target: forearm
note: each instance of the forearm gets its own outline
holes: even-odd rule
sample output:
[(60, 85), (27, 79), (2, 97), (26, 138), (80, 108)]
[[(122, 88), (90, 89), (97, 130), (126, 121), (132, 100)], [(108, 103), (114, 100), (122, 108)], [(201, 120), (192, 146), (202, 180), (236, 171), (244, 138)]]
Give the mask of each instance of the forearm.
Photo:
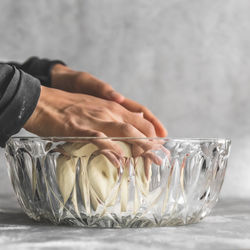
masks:
[(16, 134), (23, 126), (29, 118), (33, 112), (37, 104), (40, 94), (40, 83), (37, 79), (14, 67), (6, 64), (0, 64), (0, 146), (3, 147), (10, 136)]

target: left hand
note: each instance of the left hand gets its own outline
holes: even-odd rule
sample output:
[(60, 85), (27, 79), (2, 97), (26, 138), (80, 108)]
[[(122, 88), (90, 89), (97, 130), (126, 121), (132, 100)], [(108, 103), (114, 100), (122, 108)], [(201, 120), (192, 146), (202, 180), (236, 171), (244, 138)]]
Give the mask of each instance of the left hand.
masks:
[(144, 118), (149, 121), (154, 125), (155, 131), (157, 136), (162, 137), (167, 137), (167, 131), (158, 119), (153, 115), (151, 111), (142, 105), (136, 102), (126, 98), (122, 95), (114, 90), (109, 84), (100, 80), (88, 73), (84, 72), (75, 71), (66, 66), (59, 64), (53, 66), (51, 73), (51, 87), (74, 93), (81, 93), (117, 102), (131, 112), (142, 113)]

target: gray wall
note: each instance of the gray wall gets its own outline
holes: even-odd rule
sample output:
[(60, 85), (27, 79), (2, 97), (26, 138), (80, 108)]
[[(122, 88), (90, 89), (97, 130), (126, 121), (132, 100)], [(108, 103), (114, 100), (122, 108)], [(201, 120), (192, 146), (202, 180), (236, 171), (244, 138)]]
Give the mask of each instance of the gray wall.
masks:
[[(32, 55), (61, 59), (74, 68), (90, 72), (111, 84), (123, 94), (149, 107), (163, 122), (168, 128), (170, 137), (230, 137), (233, 141), (232, 152), (222, 193), (224, 197), (234, 195), (249, 196), (250, 186), (250, 98), (250, 0), (82, 0), (0, 0), (0, 59), (22, 61)], [(4, 159), (0, 157), (0, 192), (11, 192), (9, 181), (6, 178), (6, 164)]]

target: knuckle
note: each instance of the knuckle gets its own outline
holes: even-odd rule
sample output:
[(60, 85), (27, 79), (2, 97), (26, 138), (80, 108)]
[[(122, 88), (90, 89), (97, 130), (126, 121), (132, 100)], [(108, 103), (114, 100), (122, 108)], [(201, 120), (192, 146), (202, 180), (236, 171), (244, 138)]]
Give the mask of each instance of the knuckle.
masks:
[(147, 123), (146, 128), (149, 135), (150, 136), (155, 136), (156, 135), (154, 125), (153, 127), (153, 123), (152, 125), (151, 123), (147, 121)]
[(82, 128), (79, 125), (75, 124), (70, 124), (68, 123), (65, 128), (65, 133), (73, 136), (77, 136), (82, 135), (84, 136), (84, 132)]
[(76, 122), (74, 118), (74, 117), (69, 115), (66, 119), (65, 123), (64, 121), (64, 126), (69, 129), (74, 129), (78, 126), (76, 126)]
[(138, 119), (143, 118), (143, 112), (138, 112), (136, 113), (135, 114), (136, 118), (138, 118), (138, 117), (140, 118)]
[(131, 133), (133, 130), (133, 126), (127, 123), (120, 123), (120, 128), (122, 132), (127, 133)]
[(106, 108), (102, 107), (102, 108), (94, 110), (91, 114), (92, 117), (96, 118), (100, 118), (101, 119), (105, 118), (106, 114), (107, 116), (107, 112)]
[(140, 128), (140, 130), (144, 131), (145, 134), (150, 137), (154, 137), (156, 135), (155, 131), (155, 127), (154, 126), (151, 122), (144, 118), (143, 117), (143, 113), (136, 113), (135, 116), (136, 116), (135, 119), (137, 119), (137, 123)]
[(145, 109), (145, 107), (140, 105), (136, 107), (136, 112), (140, 114), (140, 113), (144, 113)]
[(97, 137), (104, 137), (104, 133), (103, 133), (99, 131), (94, 131), (92, 134), (92, 136)]
[(139, 107), (137, 111), (137, 112), (142, 113), (145, 111), (143, 107)]
[(78, 134), (83, 134), (85, 131), (85, 129), (84, 129), (76, 118), (77, 117), (72, 116), (68, 116), (67, 120), (64, 123), (64, 128), (65, 132), (69, 133)]

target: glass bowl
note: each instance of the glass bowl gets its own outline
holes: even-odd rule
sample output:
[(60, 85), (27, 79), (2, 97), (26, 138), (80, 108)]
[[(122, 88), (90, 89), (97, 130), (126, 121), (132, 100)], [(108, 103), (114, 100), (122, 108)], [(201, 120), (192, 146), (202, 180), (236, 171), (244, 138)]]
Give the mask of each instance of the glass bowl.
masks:
[(22, 208), (27, 215), (37, 221), (43, 220), (52, 222), (54, 224), (67, 224), (85, 227), (102, 227), (113, 228), (136, 227), (173, 226), (194, 223), (198, 222), (207, 215), (216, 204), (224, 179), (231, 142), (227, 139), (178, 139), (156, 138), (122, 138), (52, 137), (48, 138), (32, 137), (11, 137), (5, 147), (10, 178), (19, 203)]

